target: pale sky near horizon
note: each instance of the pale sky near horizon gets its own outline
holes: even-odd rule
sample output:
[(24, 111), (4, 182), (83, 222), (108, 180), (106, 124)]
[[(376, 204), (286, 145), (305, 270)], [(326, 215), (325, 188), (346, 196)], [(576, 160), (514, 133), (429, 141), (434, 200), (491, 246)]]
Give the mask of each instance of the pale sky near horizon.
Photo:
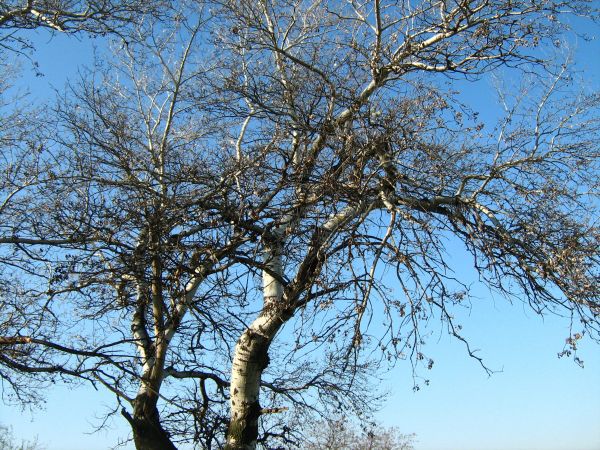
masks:
[[(567, 320), (554, 317), (540, 318), (519, 302), (510, 303), (480, 287), (474, 287), (475, 299), (468, 317), (459, 317), (472, 346), (480, 349), (487, 365), (498, 372), (489, 377), (476, 361), (469, 358), (462, 344), (440, 332), (431, 335), (425, 349), (435, 361), (433, 370), (419, 373), (430, 380), (430, 385), (414, 393), (410, 363), (402, 362), (387, 375), (383, 387), (390, 391), (387, 403), (377, 417), (386, 426), (397, 426), (403, 433), (416, 433), (415, 450), (600, 450), (600, 347), (584, 339), (579, 348), (585, 363), (584, 370), (568, 358), (559, 359), (556, 354), (562, 350), (569, 325)], [(29, 440), (36, 435), (47, 450), (105, 450), (128, 436), (130, 427), (118, 414), (106, 430), (89, 435), (100, 421), (97, 415), (114, 406), (114, 397), (94, 390), (89, 386), (73, 389), (58, 386), (48, 393), (45, 410), (30, 413), (0, 403), (0, 424), (12, 426), (15, 437)], [(27, 62), (23, 62), (25, 77), (19, 82), (28, 86), (36, 97), (51, 92), (50, 85), (60, 89), (66, 74), (76, 74), (75, 61), (89, 60), (91, 48), (88, 41), (77, 42), (60, 37), (49, 41), (42, 36), (38, 39), (38, 49), (34, 56), (46, 77), (36, 78), (27, 73)], [(597, 41), (580, 44), (581, 68), (596, 88), (600, 88), (600, 47)], [(465, 277), (472, 277), (465, 260)], [(131, 443), (123, 449), (134, 449)]]

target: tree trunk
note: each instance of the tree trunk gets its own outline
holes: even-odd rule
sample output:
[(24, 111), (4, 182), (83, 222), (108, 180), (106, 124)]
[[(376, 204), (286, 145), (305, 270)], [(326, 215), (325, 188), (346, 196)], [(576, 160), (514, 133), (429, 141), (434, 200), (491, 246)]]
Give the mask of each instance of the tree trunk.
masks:
[(157, 396), (146, 393), (141, 393), (136, 397), (133, 417), (123, 409), (122, 413), (129, 422), (132, 428), (133, 432), (135, 446), (137, 450), (177, 450), (175, 446), (171, 441), (168, 433), (161, 427), (157, 406)]
[(275, 335), (280, 328), (291, 317), (287, 312), (281, 313), (274, 309), (267, 307), (262, 313), (241, 336), (235, 347), (230, 388), (230, 407), (231, 417), (227, 433), (227, 442), (225, 450), (254, 450), (257, 444), (259, 419), (262, 411), (259, 400), (261, 377), (269, 362), (268, 350)]
[(268, 350), (276, 333), (290, 316), (289, 311), (285, 311), (282, 304), (283, 288), (277, 277), (282, 277), (283, 272), (281, 260), (281, 246), (267, 249), (265, 256), (265, 263), (269, 270), (263, 271), (263, 291), (264, 303), (262, 312), (242, 335), (236, 344), (232, 366), (232, 371), (230, 389), (230, 412), (231, 416), (227, 434), (226, 450), (255, 450), (258, 434), (258, 425), (261, 412), (259, 396), (262, 373), (269, 364)]
[(258, 316), (240, 337), (235, 347), (231, 371), (231, 383), (229, 389), (231, 397), (229, 401), (231, 417), (227, 431), (227, 443), (224, 450), (255, 450), (258, 437), (258, 423), (262, 410), (259, 399), (261, 376), (269, 364), (269, 347), (276, 333), (291, 316), (291, 312), (283, 303), (283, 288), (281, 281), (283, 277), (282, 253), (283, 241), (270, 243), (265, 249), (265, 269), (262, 274), (263, 284), (263, 297), (264, 301), (262, 311)]
[(268, 336), (257, 333), (251, 326), (240, 338), (236, 346), (232, 368), (232, 376), (230, 389), (231, 401), (230, 399), (231, 417), (228, 432), (226, 450), (251, 450), (255, 448), (258, 435), (258, 423), (261, 412), (261, 407), (259, 401), (259, 392), (262, 373), (269, 363), (268, 350), (271, 340)]

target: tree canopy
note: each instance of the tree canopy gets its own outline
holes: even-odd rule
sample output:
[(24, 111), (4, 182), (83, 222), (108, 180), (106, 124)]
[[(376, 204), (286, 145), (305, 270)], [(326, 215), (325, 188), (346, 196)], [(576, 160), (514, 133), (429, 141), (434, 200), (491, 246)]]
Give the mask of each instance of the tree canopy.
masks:
[[(127, 2), (45, 2), (41, 20), (38, 1), (0, 9), (0, 28), (9, 32), (40, 26), (114, 35), (113, 54), (80, 75), (44, 114), (21, 103), (4, 103), (0, 128), (1, 165), (0, 230), (0, 378), (22, 402), (51, 379), (84, 380), (112, 391), (140, 449), (172, 449), (180, 442), (194, 442), (201, 448), (253, 449), (256, 445), (298, 445), (304, 437), (288, 425), (295, 420), (342, 410), (363, 417), (377, 404), (378, 391), (369, 387), (382, 364), (405, 357), (426, 368), (433, 364), (422, 350), (424, 326), (435, 318), (477, 358), (453, 317), (453, 309), (469, 302), (469, 288), (454, 270), (447, 240), (462, 242), (484, 284), (507, 296), (522, 299), (538, 314), (564, 314), (574, 328), (566, 352), (574, 351), (583, 334), (598, 341), (600, 310), (598, 276), (598, 94), (578, 90), (568, 56), (556, 63), (548, 54), (569, 31), (565, 17), (581, 14), (595, 20), (594, 2), (528, 1), (266, 1), (176, 2), (156, 15)], [(501, 92), (496, 123), (482, 118), (452, 83), (474, 83), (492, 74), (520, 79)]]

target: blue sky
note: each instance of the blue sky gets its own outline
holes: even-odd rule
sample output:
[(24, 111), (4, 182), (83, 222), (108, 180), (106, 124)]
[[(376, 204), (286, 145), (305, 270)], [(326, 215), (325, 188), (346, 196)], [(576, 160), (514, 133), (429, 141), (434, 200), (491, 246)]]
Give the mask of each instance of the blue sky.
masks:
[(389, 378), (393, 393), (381, 416), (386, 424), (399, 426), (402, 430), (416, 433), (418, 441), (417, 449), (426, 450), (458, 449), (467, 450), (537, 449), (544, 450), (591, 450), (600, 448), (600, 385), (598, 381), (600, 373), (600, 354), (592, 344), (584, 345), (581, 349), (585, 359), (585, 370), (566, 359), (558, 359), (557, 351), (561, 349), (568, 331), (565, 321), (547, 318), (543, 321), (519, 304), (511, 305), (501, 299), (494, 301), (488, 297), (475, 304), (468, 320), (463, 320), (465, 333), (474, 347), (480, 349), (487, 365), (498, 372), (489, 377), (476, 362), (468, 358), (460, 344), (443, 335), (438, 343), (432, 338), (426, 350), (435, 361), (434, 369), (426, 375), (431, 381), (430, 385), (415, 393), (410, 390), (410, 368), (399, 366)]
[[(384, 387), (390, 391), (387, 404), (377, 418), (386, 425), (397, 426), (403, 432), (417, 434), (416, 450), (600, 450), (600, 348), (584, 339), (580, 346), (580, 356), (586, 361), (584, 370), (567, 358), (559, 359), (556, 354), (562, 350), (568, 331), (568, 321), (557, 317), (540, 318), (518, 301), (511, 304), (475, 283), (473, 309), (460, 318), (466, 335), (490, 368), (499, 371), (489, 377), (476, 361), (469, 358), (462, 344), (431, 327), (433, 334), (426, 345), (427, 355), (435, 360), (433, 370), (421, 374), (431, 380), (429, 385), (414, 393), (410, 363), (401, 362), (386, 377)], [(37, 435), (47, 450), (97, 450), (109, 448), (128, 436), (130, 428), (118, 414), (105, 431), (90, 434), (100, 422), (101, 413), (114, 406), (114, 398), (105, 392), (98, 392), (87, 386), (75, 389), (58, 386), (47, 394), (45, 409), (31, 413), (0, 404), (0, 423), (12, 426), (16, 437), (27, 439)], [(80, 61), (91, 61), (92, 42), (85, 40), (77, 41), (59, 36), (52, 40), (43, 34), (38, 34), (36, 59), (45, 77), (33, 77), (27, 62), (23, 62), (24, 76), (18, 83), (28, 88), (34, 97), (42, 98), (51, 93), (51, 85), (60, 89), (66, 76), (75, 76)], [(600, 89), (600, 46), (597, 41), (587, 43), (580, 40), (576, 43), (578, 65), (588, 82)], [(463, 279), (476, 281), (463, 254), (456, 252), (457, 264)], [(599, 35), (597, 28), (590, 33)]]

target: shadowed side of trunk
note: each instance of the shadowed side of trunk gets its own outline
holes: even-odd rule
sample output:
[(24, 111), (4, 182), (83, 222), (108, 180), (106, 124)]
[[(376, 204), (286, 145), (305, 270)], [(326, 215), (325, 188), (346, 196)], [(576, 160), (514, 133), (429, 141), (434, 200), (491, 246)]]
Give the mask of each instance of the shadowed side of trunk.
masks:
[(123, 409), (122, 414), (128, 421), (132, 428), (136, 450), (178, 450), (171, 441), (168, 433), (161, 427), (157, 405), (157, 397), (146, 393), (140, 393), (135, 400), (134, 412), (133, 416)]

